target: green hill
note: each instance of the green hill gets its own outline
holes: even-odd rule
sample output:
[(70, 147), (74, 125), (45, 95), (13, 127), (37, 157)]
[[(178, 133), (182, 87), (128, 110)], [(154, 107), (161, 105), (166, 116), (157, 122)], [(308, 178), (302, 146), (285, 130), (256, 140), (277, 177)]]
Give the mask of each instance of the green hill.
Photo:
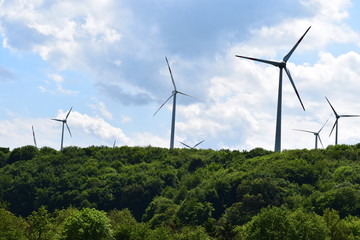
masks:
[[(0, 220), (0, 236), (11, 236), (16, 233), (17, 239), (232, 239), (360, 239), (360, 144), (352, 146), (343, 145), (333, 146), (319, 150), (292, 150), (275, 153), (259, 148), (248, 151), (177, 149), (170, 150), (152, 147), (121, 147), (117, 148), (97, 147), (80, 148), (76, 147), (66, 147), (62, 152), (46, 147), (40, 149), (30, 146), (26, 146), (9, 151), (5, 148), (0, 149), (0, 196), (1, 203)], [(84, 219), (100, 219), (104, 226), (103, 237), (93, 234), (81, 238), (76, 229), (82, 229), (82, 234), (89, 230), (79, 226), (85, 223)], [(14, 227), (7, 228), (10, 223)]]

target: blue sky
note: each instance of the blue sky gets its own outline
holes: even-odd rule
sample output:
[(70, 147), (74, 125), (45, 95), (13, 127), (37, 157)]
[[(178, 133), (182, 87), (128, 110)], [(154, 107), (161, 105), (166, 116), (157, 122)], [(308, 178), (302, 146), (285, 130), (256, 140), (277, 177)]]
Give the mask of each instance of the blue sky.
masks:
[[(61, 124), (49, 119), (64, 117), (69, 109), (74, 108), (67, 121), (74, 137), (65, 134), (64, 146), (112, 145), (116, 138), (117, 146), (152, 146), (169, 147), (171, 104), (167, 104), (153, 117), (154, 112), (171, 95), (172, 85), (164, 56), (168, 56), (178, 90), (197, 97), (201, 100), (178, 96), (175, 147), (182, 147), (179, 141), (192, 145), (205, 140), (199, 147), (215, 149), (225, 148), (242, 150), (260, 147), (273, 150), (274, 144), (278, 75), (278, 68), (237, 58), (236, 54), (274, 60), (281, 60), (310, 25), (311, 28), (288, 62), (288, 66), (306, 109), (303, 111), (287, 77), (283, 81), (282, 149), (313, 148), (315, 136), (291, 130), (295, 127), (316, 132), (330, 116), (321, 134), (324, 145), (334, 144), (334, 135), (328, 137), (335, 119), (324, 97), (327, 96), (339, 114), (360, 114), (360, 103), (358, 99), (360, 87), (360, 33), (359, 18), (360, 6), (358, 2), (346, 0), (282, 0), (260, 1), (245, 0), (205, 1), (175, 1), (151, 0), (147, 1), (83, 0), (79, 1), (61, 0), (2, 0), (0, 4), (0, 146), (13, 148), (33, 144), (31, 126), (34, 126), (38, 145), (60, 149)], [(360, 141), (360, 118), (339, 120), (339, 143), (354, 144)]]

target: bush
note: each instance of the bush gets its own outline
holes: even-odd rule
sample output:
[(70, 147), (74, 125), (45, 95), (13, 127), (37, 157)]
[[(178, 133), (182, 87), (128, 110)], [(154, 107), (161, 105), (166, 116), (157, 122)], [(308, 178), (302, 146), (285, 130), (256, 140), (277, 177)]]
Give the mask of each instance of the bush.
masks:
[(109, 219), (107, 217), (105, 212), (101, 211), (91, 208), (84, 208), (66, 219), (64, 228), (63, 237), (62, 239), (67, 240), (104, 240), (111, 239), (112, 235), (111, 227)]

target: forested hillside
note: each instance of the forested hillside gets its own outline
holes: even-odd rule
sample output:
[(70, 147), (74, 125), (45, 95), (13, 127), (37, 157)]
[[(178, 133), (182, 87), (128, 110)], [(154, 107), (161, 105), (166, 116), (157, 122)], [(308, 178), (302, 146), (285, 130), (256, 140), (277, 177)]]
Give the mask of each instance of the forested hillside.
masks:
[(0, 239), (168, 239), (360, 239), (360, 144), (352, 146), (340, 145), (318, 150), (292, 150), (275, 153), (259, 148), (248, 151), (177, 149), (170, 150), (152, 147), (120, 147), (116, 148), (98, 147), (79, 148), (75, 147), (64, 148), (62, 152), (46, 147), (40, 149), (30, 146), (23, 147), (12, 150), (0, 149)]

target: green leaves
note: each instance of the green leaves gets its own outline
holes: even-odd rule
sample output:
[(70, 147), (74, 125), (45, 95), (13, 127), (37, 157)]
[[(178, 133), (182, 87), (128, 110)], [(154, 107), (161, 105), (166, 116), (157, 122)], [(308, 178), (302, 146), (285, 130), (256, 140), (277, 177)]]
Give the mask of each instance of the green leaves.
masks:
[(89, 208), (85, 208), (68, 217), (65, 221), (63, 236), (62, 240), (107, 240), (112, 238), (112, 232), (110, 222), (106, 215), (106, 213), (95, 209)]
[[(170, 150), (150, 147), (120, 147), (112, 148), (91, 146), (87, 148), (67, 147), (61, 152), (46, 147), (39, 150), (31, 146), (27, 146), (8, 151), (0, 151), (0, 201), (12, 211), (2, 210), (3, 222), (12, 222), (15, 226), (13, 230), (0, 225), (0, 233), (31, 239), (78, 239), (89, 237), (88, 233), (95, 229), (104, 229), (91, 234), (99, 239), (112, 237), (116, 239), (234, 239), (236, 234), (239, 239), (337, 239), (355, 239), (360, 237), (360, 163), (358, 159), (360, 149), (359, 144), (354, 146), (333, 146), (320, 150), (293, 150), (276, 153), (259, 148), (248, 151), (177, 149)], [(95, 235), (102, 232), (102, 236)]]

